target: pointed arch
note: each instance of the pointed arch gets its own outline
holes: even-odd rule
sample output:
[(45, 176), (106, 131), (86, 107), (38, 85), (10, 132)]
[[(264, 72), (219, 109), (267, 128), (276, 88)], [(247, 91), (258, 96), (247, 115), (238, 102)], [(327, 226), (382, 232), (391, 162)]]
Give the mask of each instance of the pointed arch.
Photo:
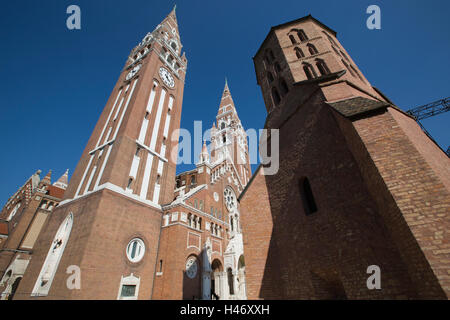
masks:
[(297, 42), (294, 36), (295, 35), (290, 34), (289, 37), (289, 38), (291, 41), (291, 43), (295, 45), (296, 43), (297, 45)]
[(272, 96), (274, 104), (277, 105), (280, 103), (281, 99), (281, 98), (276, 87), (273, 87), (272, 90)]
[(322, 76), (326, 75), (331, 73), (327, 65), (324, 60), (320, 59), (316, 59), (316, 65), (318, 69)]
[(280, 84), (281, 92), (283, 96), (287, 94), (289, 90), (288, 86), (285, 80), (283, 79), (285, 78), (280, 78)]
[(313, 44), (309, 43), (307, 45), (309, 51), (311, 55), (314, 55), (319, 53), (317, 49)]
[(295, 50), (294, 48), (297, 58), (300, 59), (306, 56), (304, 54), (303, 52), (299, 47), (295, 47)]
[(297, 34), (301, 42), (309, 40), (308, 39), (308, 38), (306, 34), (303, 29), (299, 29), (298, 31), (297, 29)]
[(308, 80), (309, 79), (313, 79), (317, 77), (317, 75), (313, 67), (308, 63), (303, 63), (303, 69)]
[(61, 258), (63, 254), (70, 235), (73, 223), (73, 214), (71, 211), (64, 220), (60, 226), (55, 236), (51, 245), (44, 263), (34, 287), (32, 294), (36, 296), (43, 295), (47, 295), (50, 289), (53, 280), (59, 265)]

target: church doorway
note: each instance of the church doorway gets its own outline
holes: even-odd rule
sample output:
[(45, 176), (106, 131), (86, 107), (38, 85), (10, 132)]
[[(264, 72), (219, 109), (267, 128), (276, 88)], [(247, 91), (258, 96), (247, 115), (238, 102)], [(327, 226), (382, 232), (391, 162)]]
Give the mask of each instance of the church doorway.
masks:
[(214, 300), (219, 300), (224, 297), (223, 296), (222, 291), (223, 286), (221, 282), (223, 270), (223, 267), (220, 261), (221, 260), (215, 259), (212, 263), (211, 269), (212, 267), (211, 286), (211, 299)]

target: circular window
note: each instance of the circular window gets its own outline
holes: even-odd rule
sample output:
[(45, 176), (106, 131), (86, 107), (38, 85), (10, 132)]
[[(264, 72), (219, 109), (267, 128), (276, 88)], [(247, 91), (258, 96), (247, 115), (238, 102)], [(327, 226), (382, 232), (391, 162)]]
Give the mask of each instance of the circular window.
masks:
[(128, 245), (126, 251), (127, 256), (130, 261), (134, 263), (138, 262), (143, 258), (145, 251), (145, 245), (142, 239), (136, 238), (132, 240), (131, 240)]
[(197, 259), (194, 257), (192, 257), (188, 259), (186, 263), (186, 275), (191, 279), (195, 278), (196, 274), (197, 274), (198, 266)]
[(236, 208), (236, 197), (232, 189), (230, 188), (226, 188), (224, 192), (224, 197), (227, 209), (229, 210), (227, 211), (231, 211)]

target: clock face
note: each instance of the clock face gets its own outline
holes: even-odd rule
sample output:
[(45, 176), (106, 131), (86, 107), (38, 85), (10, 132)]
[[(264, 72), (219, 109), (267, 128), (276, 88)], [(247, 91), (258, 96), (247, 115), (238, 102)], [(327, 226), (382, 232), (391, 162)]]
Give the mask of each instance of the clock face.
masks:
[(173, 88), (175, 84), (174, 79), (170, 72), (166, 69), (162, 67), (159, 70), (159, 74), (161, 78), (166, 85), (171, 88)]
[(191, 279), (192, 279), (196, 276), (198, 267), (197, 260), (193, 257), (189, 259), (188, 260), (186, 263), (186, 275)]
[(138, 65), (131, 70), (128, 74), (126, 78), (126, 80), (129, 80), (136, 75), (142, 66), (140, 63), (139, 65)]

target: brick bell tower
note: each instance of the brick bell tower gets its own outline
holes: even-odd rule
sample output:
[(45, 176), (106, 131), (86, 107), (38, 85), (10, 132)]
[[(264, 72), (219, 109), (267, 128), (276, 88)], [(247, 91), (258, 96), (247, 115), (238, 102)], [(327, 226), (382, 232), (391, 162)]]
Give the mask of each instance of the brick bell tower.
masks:
[[(181, 55), (182, 47), (174, 8), (166, 18), (134, 48), (128, 58), (110, 97), (90, 138), (68, 186), (64, 200), (54, 212), (47, 228), (40, 236), (28, 271), (18, 289), (18, 297), (34, 299), (41, 297), (49, 299), (151, 299), (162, 216), (161, 205), (173, 201), (176, 167), (175, 160), (170, 156), (178, 141), (178, 137), (172, 137), (173, 131), (179, 128), (187, 63), (186, 54)], [(70, 290), (66, 283), (68, 276), (66, 269), (71, 265), (80, 267), (81, 277), (81, 289)]]
[[(254, 57), (255, 70), (268, 113), (265, 129), (279, 129), (279, 146), (280, 160), (278, 173), (264, 176), (265, 168), (260, 166), (239, 198), (244, 242), (248, 299), (449, 299), (448, 260), (450, 192), (449, 160), (445, 153), (424, 133), (414, 119), (396, 106), (368, 81), (336, 37), (337, 33), (310, 15), (272, 28)], [(367, 270), (372, 264), (381, 268), (381, 290), (370, 290), (366, 284), (369, 276)]]

